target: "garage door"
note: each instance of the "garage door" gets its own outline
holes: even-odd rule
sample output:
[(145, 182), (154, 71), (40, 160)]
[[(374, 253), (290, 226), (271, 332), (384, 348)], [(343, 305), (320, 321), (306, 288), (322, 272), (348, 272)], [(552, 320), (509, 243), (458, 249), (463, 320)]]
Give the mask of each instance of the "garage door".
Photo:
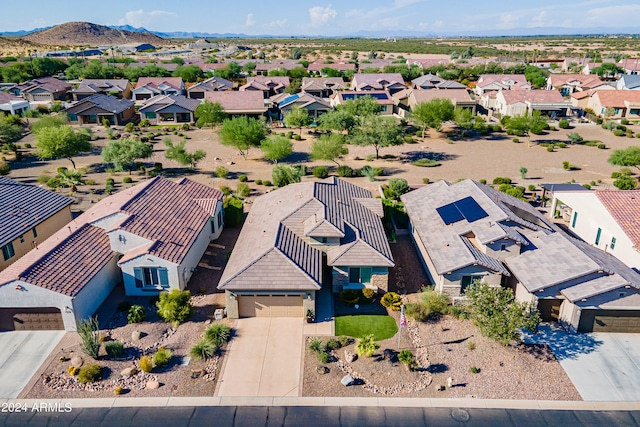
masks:
[(64, 324), (60, 310), (56, 308), (2, 308), (0, 311), (0, 330), (64, 330)]
[(239, 317), (303, 317), (302, 295), (275, 295), (271, 296), (261, 295), (239, 295)]
[(610, 332), (633, 333), (640, 332), (640, 311), (610, 310), (583, 310), (581, 315), (578, 332)]

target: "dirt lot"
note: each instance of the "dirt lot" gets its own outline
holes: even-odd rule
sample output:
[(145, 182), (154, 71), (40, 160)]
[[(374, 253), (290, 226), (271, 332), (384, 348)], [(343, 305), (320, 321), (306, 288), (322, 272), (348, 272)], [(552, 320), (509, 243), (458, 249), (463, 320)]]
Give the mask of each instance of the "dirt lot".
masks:
[[(611, 188), (610, 174), (618, 168), (607, 163), (611, 150), (639, 144), (638, 138), (617, 137), (595, 125), (577, 125), (573, 129), (553, 131), (531, 138), (533, 146), (529, 147), (527, 142), (513, 143), (510, 137), (503, 133), (483, 138), (451, 141), (444, 134), (430, 131), (427, 138), (417, 143), (381, 149), (381, 155), (392, 155), (396, 158), (365, 161), (365, 157), (375, 153), (372, 147), (348, 146), (349, 154), (340, 162), (356, 168), (368, 165), (385, 168), (385, 176), (378, 177), (374, 183), (363, 177), (349, 178), (351, 182), (373, 190), (393, 176), (407, 179), (410, 184), (421, 184), (424, 177), (434, 181), (441, 179), (453, 181), (463, 178), (484, 179), (490, 181), (497, 176), (509, 176), (520, 185), (538, 185), (545, 182), (561, 183), (574, 180), (579, 183), (602, 180), (598, 188)], [(196, 172), (186, 174), (191, 179), (216, 187), (224, 185), (234, 188), (238, 182), (235, 178), (242, 173), (248, 175), (254, 196), (274, 188), (254, 184), (255, 179), (271, 180), (272, 163), (263, 160), (259, 149), (252, 149), (246, 161), (234, 149), (220, 145), (214, 129), (188, 131), (187, 150), (204, 149), (208, 157), (198, 164)], [(107, 173), (99, 155), (100, 149), (107, 143), (104, 128), (96, 126), (93, 131), (101, 138), (94, 142), (94, 152), (76, 157), (77, 166), (87, 170), (85, 178), (95, 180), (97, 185), (80, 187), (74, 195), (77, 202), (74, 209), (82, 211), (101, 198), (107, 177), (114, 177), (116, 191), (145, 179), (141, 172), (132, 172), (133, 183), (124, 185), (122, 180), (129, 172)], [(37, 177), (44, 174), (54, 176), (59, 166), (71, 167), (70, 162), (64, 159), (42, 161), (35, 157), (33, 149), (25, 149), (24, 161), (11, 163), (12, 170), (9, 176), (20, 181), (36, 183)], [(601, 140), (609, 148), (604, 150), (588, 146), (576, 145), (550, 152), (536, 144), (547, 141), (568, 141), (567, 133), (577, 131), (586, 140)], [(313, 162), (308, 158), (313, 137), (303, 130), (304, 141), (294, 142), (294, 154), (284, 160), (288, 163), (304, 163), (310, 167), (321, 165), (336, 169), (330, 162)], [(144, 162), (150, 166), (157, 162), (163, 163), (166, 177), (185, 176), (185, 171), (180, 165), (164, 157), (165, 145), (159, 140), (154, 143), (154, 154)], [(422, 156), (440, 160), (443, 165), (433, 168), (423, 168), (410, 165), (411, 161)], [(221, 164), (230, 170), (229, 179), (217, 178), (214, 171)], [(568, 171), (561, 166), (565, 160), (581, 169)], [(521, 166), (528, 168), (527, 179), (521, 179), (518, 172)], [(33, 135), (27, 135), (19, 144), (24, 147), (25, 142), (34, 145)], [(635, 132), (640, 130), (640, 125), (629, 126)], [(177, 142), (180, 138), (171, 134), (167, 136)], [(314, 179), (309, 173), (303, 180)], [(67, 195), (70, 190), (59, 190)], [(285, 132), (283, 128), (275, 132)]]

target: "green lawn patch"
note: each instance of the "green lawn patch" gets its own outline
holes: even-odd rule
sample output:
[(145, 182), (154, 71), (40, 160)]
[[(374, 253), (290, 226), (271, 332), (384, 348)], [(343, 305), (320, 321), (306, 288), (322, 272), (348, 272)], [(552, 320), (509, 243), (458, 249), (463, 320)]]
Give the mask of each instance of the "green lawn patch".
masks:
[(376, 341), (384, 340), (392, 337), (397, 333), (398, 329), (395, 319), (387, 315), (355, 315), (351, 316), (339, 316), (335, 318), (335, 332), (338, 337), (343, 335), (358, 338), (369, 334), (373, 334)]

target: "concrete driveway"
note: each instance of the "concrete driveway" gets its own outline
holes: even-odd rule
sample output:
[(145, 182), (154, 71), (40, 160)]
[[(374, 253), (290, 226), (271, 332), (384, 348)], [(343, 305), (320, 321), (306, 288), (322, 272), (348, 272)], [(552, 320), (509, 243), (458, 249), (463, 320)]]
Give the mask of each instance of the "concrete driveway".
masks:
[(622, 333), (603, 333), (569, 334), (558, 328), (554, 328), (548, 325), (542, 325), (540, 329), (540, 334), (526, 337), (525, 342), (544, 342), (549, 344), (556, 357), (580, 394), (585, 401), (640, 401), (640, 334)]
[(9, 331), (0, 333), (0, 398), (16, 398), (65, 334), (65, 331)]
[(304, 318), (240, 318), (236, 324), (236, 333), (225, 356), (225, 362), (217, 390), (217, 396), (300, 396), (300, 382), (304, 345), (303, 326)]

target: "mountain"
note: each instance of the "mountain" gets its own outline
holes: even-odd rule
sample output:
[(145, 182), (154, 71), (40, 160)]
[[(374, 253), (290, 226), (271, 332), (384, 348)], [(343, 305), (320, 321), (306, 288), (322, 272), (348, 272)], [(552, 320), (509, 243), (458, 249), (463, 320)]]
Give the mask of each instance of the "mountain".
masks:
[(151, 31), (148, 30), (142, 27), (136, 27), (126, 24), (127, 25), (113, 26), (107, 26), (110, 28), (118, 30), (122, 30), (127, 31), (141, 33), (149, 32), (150, 33), (155, 34), (155, 32)]
[(50, 28), (52, 27), (41, 27), (43, 28), (38, 28), (30, 30), (24, 30), (14, 31), (0, 32), (0, 36), (3, 37), (21, 37), (34, 32), (45, 30)]
[(124, 44), (147, 43), (155, 45), (164, 45), (170, 42), (154, 34), (147, 32), (135, 32), (124, 30), (111, 28), (104, 26), (86, 22), (70, 22), (63, 24), (54, 26), (50, 28), (32, 33), (22, 37), (23, 40), (50, 46), (81, 46), (88, 45), (92, 46)]

